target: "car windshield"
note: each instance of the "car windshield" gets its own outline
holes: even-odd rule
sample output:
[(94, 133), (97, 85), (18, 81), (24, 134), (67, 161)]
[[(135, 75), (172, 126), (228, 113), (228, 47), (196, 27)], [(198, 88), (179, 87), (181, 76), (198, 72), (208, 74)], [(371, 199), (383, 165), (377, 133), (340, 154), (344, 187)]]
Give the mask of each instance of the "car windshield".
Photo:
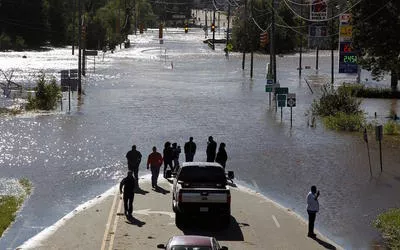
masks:
[(178, 180), (186, 182), (211, 182), (209, 183), (222, 182), (222, 183), (226, 182), (226, 178), (224, 170), (222, 168), (213, 166), (187, 166), (183, 168), (182, 169), (179, 175)]
[(173, 250), (211, 250), (211, 247), (205, 246), (174, 246), (170, 249)]

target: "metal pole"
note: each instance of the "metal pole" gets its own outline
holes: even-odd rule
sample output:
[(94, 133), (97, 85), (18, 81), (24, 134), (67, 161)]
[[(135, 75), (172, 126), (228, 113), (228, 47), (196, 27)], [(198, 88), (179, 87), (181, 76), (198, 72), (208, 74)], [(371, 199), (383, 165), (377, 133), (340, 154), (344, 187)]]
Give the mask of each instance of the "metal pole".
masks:
[(253, 50), (252, 48), (251, 55), (251, 64), (250, 73), (250, 77), (253, 78), (253, 53), (254, 55)]
[(81, 59), (82, 55), (81, 48), (81, 44), (82, 26), (82, 15), (81, 4), (81, 0), (78, 0), (78, 13), (79, 17), (78, 18), (79, 22), (78, 31), (78, 52), (79, 50), (78, 57), (78, 95), (81, 95), (82, 90), (81, 77)]
[(208, 31), (207, 18), (207, 10), (205, 10), (205, 37), (206, 39), (208, 35)]
[(71, 107), (71, 80), (69, 79), (68, 78), (69, 82), (68, 97), (69, 111), (70, 113)]
[(283, 107), (281, 107), (281, 123), (283, 119)]
[(383, 171), (382, 164), (382, 151), (381, 144), (381, 140), (379, 140), (379, 144), (380, 156), (380, 163), (381, 173)]
[(218, 35), (220, 35), (220, 12), (218, 12)]
[(319, 64), (319, 47), (317, 43), (316, 54), (316, 69), (317, 71), (319, 67), (318, 62)]
[(292, 107), (290, 107), (290, 126), (292, 129)]

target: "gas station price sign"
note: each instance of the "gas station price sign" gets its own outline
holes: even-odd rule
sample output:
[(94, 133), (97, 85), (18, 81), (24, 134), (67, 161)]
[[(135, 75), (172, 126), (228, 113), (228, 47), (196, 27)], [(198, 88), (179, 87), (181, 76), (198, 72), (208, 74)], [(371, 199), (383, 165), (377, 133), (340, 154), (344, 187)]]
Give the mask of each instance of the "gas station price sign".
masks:
[(358, 58), (357, 54), (353, 49), (351, 45), (351, 42), (340, 42), (339, 61), (339, 73), (348, 73), (352, 74), (353, 73), (357, 73), (358, 67), (358, 63), (357, 65)]

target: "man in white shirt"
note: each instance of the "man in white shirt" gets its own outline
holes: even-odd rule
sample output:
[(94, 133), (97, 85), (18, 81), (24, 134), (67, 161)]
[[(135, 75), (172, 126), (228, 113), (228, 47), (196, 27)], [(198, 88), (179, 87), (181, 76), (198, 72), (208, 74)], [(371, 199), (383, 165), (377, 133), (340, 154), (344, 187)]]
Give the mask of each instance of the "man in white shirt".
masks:
[(314, 232), (314, 224), (316, 216), (316, 214), (319, 210), (319, 205), (318, 198), (320, 194), (319, 190), (318, 192), (316, 186), (312, 186), (310, 191), (307, 196), (307, 210), (309, 217), (308, 234), (307, 236), (315, 239), (316, 235)]

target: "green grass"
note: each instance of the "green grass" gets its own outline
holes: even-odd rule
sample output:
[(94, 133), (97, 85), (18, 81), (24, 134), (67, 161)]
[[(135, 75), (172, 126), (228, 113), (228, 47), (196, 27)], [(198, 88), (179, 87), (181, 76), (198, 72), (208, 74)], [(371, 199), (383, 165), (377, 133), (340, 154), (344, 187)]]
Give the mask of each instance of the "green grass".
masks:
[(356, 114), (347, 114), (343, 112), (339, 112), (334, 115), (327, 116), (323, 117), (323, 120), (324, 124), (327, 128), (339, 131), (348, 131), (353, 132), (362, 131), (365, 125), (365, 120), (364, 115), (360, 113)]
[(380, 214), (374, 222), (374, 226), (379, 230), (388, 246), (392, 249), (400, 249), (400, 209), (398, 208), (394, 208), (396, 209), (391, 209), (388, 211), (384, 213)]
[(3, 233), (15, 219), (16, 215), (16, 213), (23, 203), (23, 202), (26, 197), (26, 196), (30, 194), (32, 189), (32, 186), (29, 180), (25, 178), (23, 178), (19, 180), (20, 185), (22, 186), (25, 192), (25, 193), (19, 196), (0, 196), (0, 237), (1, 237)]

